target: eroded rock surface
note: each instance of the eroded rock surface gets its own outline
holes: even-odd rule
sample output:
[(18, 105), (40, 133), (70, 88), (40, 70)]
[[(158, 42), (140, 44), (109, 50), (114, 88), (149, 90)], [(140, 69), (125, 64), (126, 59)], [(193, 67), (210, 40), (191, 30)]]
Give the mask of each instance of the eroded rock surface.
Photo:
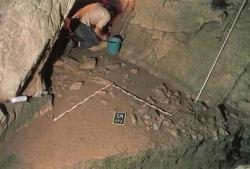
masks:
[(56, 33), (60, 30), (63, 19), (72, 7), (74, 0), (53, 0), (49, 1), (31, 0), (26, 1), (20, 0), (8, 1), (4, 0), (0, 2), (0, 74), (0, 97), (3, 99), (13, 97), (16, 93), (20, 86), (22, 86), (31, 69), (35, 67), (43, 53), (47, 48), (51, 46), (56, 38)]
[[(216, 57), (242, 2), (240, 1), (226, 1), (234, 4), (232, 9), (222, 10), (212, 10), (210, 6), (210, 1), (199, 1), (181, 0), (171, 1), (165, 0), (163, 4), (148, 0), (137, 0), (134, 15), (124, 32), (126, 38), (121, 52), (121, 56), (134, 63), (144, 67), (159, 77), (176, 82), (186, 89), (197, 95)], [(250, 59), (248, 43), (250, 39), (249, 32), (249, 2), (244, 9), (235, 27), (208, 83), (202, 96), (208, 96), (220, 102), (225, 101), (238, 109), (245, 111), (249, 109), (249, 89), (249, 76), (247, 72)]]

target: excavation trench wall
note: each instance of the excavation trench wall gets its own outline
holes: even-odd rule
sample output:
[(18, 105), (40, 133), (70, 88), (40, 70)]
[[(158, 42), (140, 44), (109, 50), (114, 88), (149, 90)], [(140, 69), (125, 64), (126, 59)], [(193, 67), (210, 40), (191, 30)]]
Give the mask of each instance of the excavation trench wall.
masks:
[[(126, 59), (134, 63), (144, 67), (154, 74), (169, 81), (175, 82), (176, 86), (182, 87), (193, 95), (197, 95), (219, 51), (240, 6), (243, 1), (226, 1), (233, 4), (234, 7), (225, 11), (221, 10), (213, 10), (210, 6), (210, 1), (180, 0), (172, 1), (168, 0), (162, 1), (162, 3), (149, 0), (137, 0), (133, 17), (123, 30), (126, 38), (122, 49), (121, 56)], [(215, 69), (202, 95), (203, 99), (212, 98), (217, 104), (223, 102), (243, 111), (248, 111), (250, 107), (250, 90), (249, 86), (250, 82), (249, 66), (250, 60), (250, 49), (248, 44), (250, 40), (249, 27), (250, 29), (250, 18), (249, 1), (241, 15), (234, 29)]]
[(11, 1), (5, 0), (1, 0), (0, 3), (0, 71), (0, 98), (4, 99), (12, 97), (16, 95), (18, 91), (24, 84), (27, 78), (37, 70), (39, 73), (38, 67), (43, 68), (43, 60), (46, 60), (45, 54), (52, 46), (58, 34), (57, 34), (61, 28), (62, 22), (64, 18), (72, 7), (74, 0), (43, 0), (45, 1), (37, 0), (15, 0)]

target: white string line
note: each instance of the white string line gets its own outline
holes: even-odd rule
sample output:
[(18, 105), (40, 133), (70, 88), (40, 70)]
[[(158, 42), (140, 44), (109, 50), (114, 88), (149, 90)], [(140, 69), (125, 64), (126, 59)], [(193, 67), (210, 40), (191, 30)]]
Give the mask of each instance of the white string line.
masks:
[(173, 114), (166, 111), (161, 108), (156, 106), (141, 98), (140, 98), (137, 96), (133, 94), (128, 91), (127, 91), (114, 83), (111, 85), (115, 88), (120, 90), (127, 95), (132, 97), (137, 100), (146, 104), (150, 107), (157, 110), (162, 113), (169, 116), (172, 116)]
[(137, 96), (127, 91), (121, 87), (115, 84), (113, 83), (115, 82), (111, 82), (111, 83), (100, 89), (91, 95), (86, 98), (82, 101), (74, 106), (70, 109), (64, 112), (57, 117), (55, 119), (53, 116), (52, 121), (55, 122), (61, 118), (68, 113), (72, 111), (93, 97), (99, 93), (103, 90), (107, 89), (108, 87), (113, 86), (115, 88), (120, 90), (127, 95), (130, 96), (135, 99), (139, 101), (144, 103), (150, 107), (157, 110), (162, 113), (169, 116), (172, 116), (173, 114), (166, 111), (161, 108), (156, 106), (141, 98), (140, 98)]
[(243, 2), (239, 11), (231, 27), (229, 32), (228, 33), (224, 42), (215, 60), (206, 78), (206, 79), (203, 84), (202, 88), (201, 88), (197, 97), (195, 101), (197, 102), (198, 101), (200, 96), (204, 89), (213, 71), (215, 66), (218, 61), (219, 57), (220, 57), (223, 50), (225, 46), (232, 31), (242, 11), (246, 2), (247, 2), (247, 0), (243, 0), (245, 1)]
[(93, 97), (99, 93), (103, 90), (104, 90), (112, 85), (114, 82), (111, 82), (111, 83), (100, 89), (91, 95), (86, 98), (82, 101), (77, 104), (70, 109), (62, 113), (62, 114), (55, 118), (53, 116), (52, 121), (55, 122), (68, 113), (72, 111), (77, 108), (77, 107), (81, 105)]

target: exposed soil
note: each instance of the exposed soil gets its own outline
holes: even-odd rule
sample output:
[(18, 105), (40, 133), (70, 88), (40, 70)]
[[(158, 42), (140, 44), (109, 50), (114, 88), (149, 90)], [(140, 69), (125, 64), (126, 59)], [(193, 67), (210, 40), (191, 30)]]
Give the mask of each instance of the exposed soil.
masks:
[[(133, 154), (143, 150), (151, 149), (157, 146), (153, 135), (160, 132), (161, 123), (166, 117), (157, 112), (116, 89), (111, 87), (104, 91), (55, 122), (51, 121), (52, 115), (56, 117), (82, 100), (104, 86), (98, 77), (102, 77), (111, 80), (125, 89), (153, 103), (157, 103), (149, 96), (155, 94), (154, 89), (161, 87), (166, 88), (162, 81), (152, 76), (146, 71), (141, 68), (122, 61), (116, 56), (111, 56), (105, 55), (105, 52), (97, 53), (93, 53), (83, 50), (76, 49), (70, 54), (74, 59), (66, 58), (55, 63), (54, 70), (52, 77), (55, 94), (54, 107), (50, 113), (43, 117), (36, 120), (27, 127), (9, 137), (2, 146), (1, 157), (7, 157), (14, 154), (18, 156), (35, 169), (55, 169), (74, 164), (80, 161), (95, 159), (99, 159), (113, 155), (120, 154)], [(124, 126), (112, 125), (113, 114), (117, 111), (127, 112), (126, 122)], [(90, 70), (80, 70), (78, 66), (92, 60), (93, 56), (98, 62), (97, 66)], [(74, 83), (80, 81), (84, 83), (79, 90), (70, 90), (70, 86)], [(165, 105), (158, 103), (159, 107)], [(169, 111), (175, 111), (176, 107), (175, 108)], [(158, 93), (162, 90), (158, 88)], [(176, 144), (171, 142), (168, 144)]]

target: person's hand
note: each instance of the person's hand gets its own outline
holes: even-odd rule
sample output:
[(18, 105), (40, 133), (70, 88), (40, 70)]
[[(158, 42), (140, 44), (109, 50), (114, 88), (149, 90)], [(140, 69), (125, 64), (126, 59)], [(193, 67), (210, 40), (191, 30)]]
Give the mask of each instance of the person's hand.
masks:
[(108, 37), (106, 33), (105, 35), (102, 36), (102, 40), (105, 41), (106, 41)]

